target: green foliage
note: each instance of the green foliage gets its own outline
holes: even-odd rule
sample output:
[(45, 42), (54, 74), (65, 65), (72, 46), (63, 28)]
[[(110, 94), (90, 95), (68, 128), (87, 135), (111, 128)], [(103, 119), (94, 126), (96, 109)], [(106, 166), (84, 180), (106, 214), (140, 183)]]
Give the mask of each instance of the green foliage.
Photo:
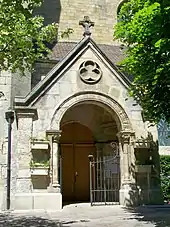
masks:
[(49, 167), (50, 165), (50, 161), (48, 160), (44, 160), (40, 162), (37, 162), (33, 160), (30, 161), (30, 166), (31, 168), (42, 167)]
[(170, 200), (170, 177), (169, 179), (170, 173), (170, 156), (160, 156), (160, 160), (161, 174), (161, 185), (163, 193), (164, 199), (166, 200)]
[(130, 89), (130, 95), (134, 97), (136, 101), (140, 104), (144, 111), (145, 118), (151, 122), (157, 123), (162, 119), (163, 119), (170, 123), (170, 101), (169, 103), (170, 95), (170, 51), (170, 0), (130, 0), (124, 3), (121, 8), (118, 17), (118, 22), (115, 28), (114, 37), (124, 43), (127, 47), (127, 56), (121, 64), (126, 71), (134, 75), (134, 80)]
[[(0, 70), (11, 70), (13, 73), (19, 69), (24, 75), (25, 69), (30, 70), (34, 62), (38, 59), (45, 57), (44, 53), (48, 54), (49, 50), (45, 43), (51, 43), (56, 40), (57, 37), (58, 25), (54, 23), (47, 26), (43, 26), (44, 19), (40, 16), (33, 16), (33, 10), (41, 5), (42, 0), (0, 0)], [(73, 31), (69, 29), (61, 35), (67, 35)]]

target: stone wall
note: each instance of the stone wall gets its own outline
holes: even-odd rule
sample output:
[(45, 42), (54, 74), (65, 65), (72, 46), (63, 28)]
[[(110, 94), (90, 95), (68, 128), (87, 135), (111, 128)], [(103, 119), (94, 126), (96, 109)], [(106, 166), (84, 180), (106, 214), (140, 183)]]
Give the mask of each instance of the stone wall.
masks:
[[(5, 197), (6, 191), (6, 187), (7, 165), (7, 157), (8, 135), (8, 126), (7, 122), (5, 118), (5, 113), (9, 108), (9, 107), (13, 105), (13, 100), (15, 96), (23, 96), (27, 95), (30, 91), (31, 87), (31, 77), (29, 73), (24, 77), (16, 73), (17, 74), (11, 74), (11, 73), (6, 71), (6, 72), (2, 71), (0, 74), (0, 90), (1, 94), (0, 101), (0, 205), (1, 203), (0, 208), (4, 209), (6, 205)], [(16, 135), (17, 129), (16, 121), (15, 121), (12, 126), (12, 158), (11, 167), (12, 171), (11, 176), (11, 194), (14, 194), (16, 190), (17, 167), (17, 161), (16, 143), (17, 139)]]
[(3, 195), (4, 190), (6, 174), (6, 162), (7, 144), (8, 139), (7, 136), (7, 123), (5, 119), (5, 112), (6, 112), (8, 108), (10, 103), (11, 89), (11, 75), (9, 72), (5, 72), (1, 71), (0, 76), (0, 118), (0, 209), (3, 202), (3, 198), (4, 194)]
[(89, 16), (92, 21), (95, 22), (95, 26), (92, 29), (92, 36), (97, 43), (113, 44), (113, 28), (117, 21), (117, 11), (118, 7), (122, 0), (85, 0), (87, 1), (79, 0), (45, 0), (41, 8), (37, 9), (36, 13), (41, 15), (45, 17), (45, 24), (53, 22), (59, 22), (59, 32), (63, 31), (68, 28), (72, 28), (75, 32), (67, 39), (63, 39), (61, 40), (74, 41), (79, 41), (82, 37), (84, 30), (82, 26), (79, 26), (79, 21), (83, 19), (84, 16)]
[(49, 61), (45, 60), (47, 61), (37, 61), (35, 64), (34, 69), (31, 76), (31, 88), (33, 89), (47, 74), (57, 63), (57, 61)]

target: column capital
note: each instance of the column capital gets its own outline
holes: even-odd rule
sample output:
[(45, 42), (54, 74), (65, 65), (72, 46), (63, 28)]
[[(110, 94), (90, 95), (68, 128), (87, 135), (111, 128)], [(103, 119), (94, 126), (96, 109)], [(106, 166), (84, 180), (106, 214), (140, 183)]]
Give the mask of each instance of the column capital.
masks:
[(135, 132), (133, 131), (119, 131), (121, 132), (117, 133), (118, 138), (124, 143), (129, 143), (131, 138), (131, 137), (135, 135)]
[(63, 131), (59, 130), (54, 130), (50, 129), (52, 130), (47, 130), (46, 133), (46, 135), (48, 139), (52, 138), (52, 140), (58, 142), (61, 135), (61, 132)]
[(16, 106), (15, 108), (15, 112), (17, 119), (22, 118), (31, 118), (34, 120), (32, 121), (38, 120), (38, 118), (37, 109), (33, 107), (28, 107), (22, 106), (24, 107), (20, 106), (22, 107), (18, 106)]

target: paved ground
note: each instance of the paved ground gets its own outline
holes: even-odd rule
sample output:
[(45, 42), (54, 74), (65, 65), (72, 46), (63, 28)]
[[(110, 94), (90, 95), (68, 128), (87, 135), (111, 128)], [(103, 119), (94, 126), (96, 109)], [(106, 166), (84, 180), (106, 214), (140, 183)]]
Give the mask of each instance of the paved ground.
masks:
[(120, 206), (92, 207), (88, 204), (76, 204), (72, 205), (65, 206), (63, 210), (58, 212), (46, 212), (42, 211), (36, 212), (12, 212), (10, 213), (4, 212), (0, 214), (0, 227), (75, 227), (79, 227), (77, 226), (84, 227), (143, 227), (170, 227), (170, 208), (159, 208), (151, 207), (147, 208), (125, 209)]

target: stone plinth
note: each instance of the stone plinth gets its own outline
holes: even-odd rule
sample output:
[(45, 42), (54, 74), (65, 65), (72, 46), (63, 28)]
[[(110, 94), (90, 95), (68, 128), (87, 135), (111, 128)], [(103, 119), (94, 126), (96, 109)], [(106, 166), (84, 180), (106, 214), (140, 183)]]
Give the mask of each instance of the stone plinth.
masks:
[(14, 210), (52, 210), (61, 210), (62, 208), (62, 197), (61, 193), (21, 193), (15, 195), (15, 202), (14, 207), (13, 205)]
[(127, 206), (137, 206), (139, 203), (139, 192), (136, 186), (136, 185), (129, 183), (124, 183), (119, 191), (119, 199), (120, 205)]

